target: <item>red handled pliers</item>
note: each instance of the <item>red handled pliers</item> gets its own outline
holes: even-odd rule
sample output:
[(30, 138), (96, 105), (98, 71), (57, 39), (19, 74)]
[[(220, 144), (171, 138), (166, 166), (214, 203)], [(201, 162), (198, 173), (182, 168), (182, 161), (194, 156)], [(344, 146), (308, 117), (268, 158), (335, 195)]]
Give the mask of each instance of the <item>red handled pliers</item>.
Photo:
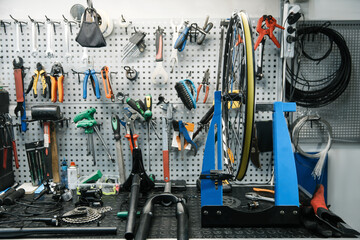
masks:
[(203, 92), (205, 92), (205, 96), (203, 102), (204, 103), (206, 103), (208, 97), (209, 91), (209, 87), (210, 83), (209, 82), (210, 74), (209, 69), (207, 69), (204, 75), (202, 82), (198, 87), (197, 89), (197, 93), (196, 102), (198, 102), (200, 92), (203, 85), (205, 85), (203, 89)]
[[(259, 35), (255, 44), (254, 48), (255, 50), (262, 41), (263, 40), (265, 35), (268, 35), (269, 37), (278, 48), (280, 48), (280, 44), (276, 38), (273, 32), (275, 29), (275, 27), (285, 30), (283, 29), (285, 28), (279, 25), (278, 26), (276, 19), (274, 18), (270, 15), (263, 15), (258, 21), (258, 23), (256, 29), (259, 34)], [(267, 28), (265, 30), (263, 27), (264, 27), (263, 24), (264, 21)]]

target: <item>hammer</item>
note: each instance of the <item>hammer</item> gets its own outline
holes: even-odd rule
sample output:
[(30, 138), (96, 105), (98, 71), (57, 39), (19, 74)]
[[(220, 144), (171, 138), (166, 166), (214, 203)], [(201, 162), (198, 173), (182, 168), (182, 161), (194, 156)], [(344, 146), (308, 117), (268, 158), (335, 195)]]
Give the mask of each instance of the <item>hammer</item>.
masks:
[[(44, 127), (44, 146), (46, 149), (45, 153), (47, 154), (49, 145), (50, 143), (51, 155), (51, 165), (53, 180), (53, 182), (60, 182), (59, 169), (59, 161), (57, 148), (56, 133), (56, 128), (54, 122), (63, 119), (62, 114), (59, 106), (49, 105), (43, 105), (41, 106), (33, 106), (31, 109), (32, 121), (43, 121)], [(46, 164), (46, 174), (45, 179), (50, 177), (49, 169), (47, 168), (48, 164)]]

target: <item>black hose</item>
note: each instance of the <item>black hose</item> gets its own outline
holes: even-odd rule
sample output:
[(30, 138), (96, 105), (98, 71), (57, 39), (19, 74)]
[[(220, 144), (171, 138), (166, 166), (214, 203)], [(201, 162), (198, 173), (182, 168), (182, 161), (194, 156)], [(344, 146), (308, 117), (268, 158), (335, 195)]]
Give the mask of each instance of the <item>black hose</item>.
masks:
[[(297, 31), (297, 38), (298, 42), (297, 47), (301, 49), (297, 53), (297, 58), (302, 54), (305, 58), (315, 62), (312, 66), (316, 67), (318, 63), (328, 57), (335, 46), (339, 49), (341, 61), (339, 68), (324, 78), (318, 79), (307, 79), (300, 74), (299, 73), (301, 66), (301, 61), (297, 61), (297, 69), (295, 69), (294, 59), (291, 66), (287, 66), (286, 97), (289, 101), (295, 101), (298, 105), (311, 108), (324, 106), (336, 100), (346, 89), (350, 80), (351, 74), (351, 55), (343, 36), (338, 32), (328, 27), (328, 23), (321, 26), (314, 26), (299, 28)], [(305, 42), (307, 37), (314, 34), (321, 34), (326, 35), (330, 43), (330, 47), (322, 57), (318, 58), (311, 57), (304, 49)], [(312, 71), (311, 69), (307, 69), (307, 71)]]
[(41, 234), (66, 234), (70, 236), (75, 236), (76, 234), (89, 235), (87, 236), (94, 235), (116, 235), (117, 231), (117, 227), (71, 227), (67, 228), (51, 227), (46, 227), (42, 228), (0, 228), (0, 238), (18, 238), (36, 234), (36, 235)]
[(137, 209), (139, 197), (140, 186), (140, 182), (141, 180), (139, 175), (138, 174), (134, 174), (132, 181), (130, 197), (130, 204), (128, 212), (128, 216), (126, 224), (125, 234), (125, 238), (128, 239), (133, 239), (134, 237), (134, 231), (136, 219)]

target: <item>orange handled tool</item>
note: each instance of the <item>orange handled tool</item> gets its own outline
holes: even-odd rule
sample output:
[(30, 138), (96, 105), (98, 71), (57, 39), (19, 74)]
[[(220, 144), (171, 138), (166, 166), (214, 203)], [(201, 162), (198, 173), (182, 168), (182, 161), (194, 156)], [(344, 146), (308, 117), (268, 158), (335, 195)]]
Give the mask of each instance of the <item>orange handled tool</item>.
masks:
[(106, 98), (110, 98), (113, 103), (115, 101), (115, 98), (112, 89), (109, 76), (109, 68), (106, 66), (104, 66), (101, 70), (101, 74), (103, 81), (104, 89)]
[(61, 102), (62, 103), (64, 99), (64, 91), (63, 86), (64, 78), (64, 74), (62, 66), (59, 62), (56, 62), (52, 67), (50, 75), (51, 83), (51, 100), (52, 102), (56, 102), (57, 100), (57, 91), (59, 95), (59, 102)]
[(266, 192), (270, 193), (275, 194), (275, 191), (270, 189), (259, 188), (255, 188), (254, 186), (253, 191), (258, 192)]
[(197, 103), (199, 98), (200, 92), (201, 90), (203, 85), (205, 85), (203, 89), (203, 92), (205, 92), (205, 96), (203, 102), (204, 103), (206, 103), (209, 93), (209, 79), (210, 75), (209, 70), (208, 68), (204, 75), (203, 79), (200, 85), (198, 86), (197, 91), (197, 96), (196, 101)]
[(137, 148), (137, 140), (138, 136), (137, 134), (133, 134), (133, 136), (134, 146), (133, 145), (131, 138), (131, 135), (130, 134), (126, 134), (125, 137), (129, 141), (130, 145), (130, 149), (132, 154), (133, 150), (134, 147)]

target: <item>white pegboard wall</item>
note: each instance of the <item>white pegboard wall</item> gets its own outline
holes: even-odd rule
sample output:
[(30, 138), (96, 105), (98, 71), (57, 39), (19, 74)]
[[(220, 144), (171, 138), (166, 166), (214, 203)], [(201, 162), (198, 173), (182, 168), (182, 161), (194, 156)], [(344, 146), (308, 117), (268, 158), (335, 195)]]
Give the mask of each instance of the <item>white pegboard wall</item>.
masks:
[[(359, 123), (360, 105), (358, 105), (360, 93), (359, 83), (360, 67), (359, 63), (360, 59), (360, 50), (358, 42), (358, 37), (360, 33), (360, 21), (332, 21), (329, 27), (339, 32), (344, 38), (349, 49), (352, 58), (351, 75), (349, 83), (346, 89), (338, 99), (328, 105), (318, 108), (308, 108), (298, 107), (297, 111), (294, 115), (294, 121), (301, 116), (308, 114), (317, 114), (329, 123), (332, 128), (333, 142), (360, 142), (360, 127)], [(314, 62), (304, 58), (301, 59), (302, 69), (301, 74), (308, 79), (321, 79), (328, 75), (333, 73), (339, 66), (341, 61), (339, 51), (339, 49), (334, 45), (331, 52), (327, 58), (313, 66)], [(315, 57), (319, 57), (327, 51), (329, 46), (329, 40), (323, 35), (313, 36), (306, 41), (306, 49), (313, 57), (315, 52), (319, 54)], [(319, 134), (318, 127), (314, 127), (310, 124), (306, 124), (301, 131), (300, 136), (308, 141), (319, 141)], [(321, 26), (325, 21), (311, 21), (302, 23), (301, 27), (305, 27), (311, 25)], [(324, 80), (322, 83), (327, 84)], [(320, 47), (318, 42), (321, 42)]]
[[(128, 93), (131, 97), (143, 99), (146, 94), (151, 94), (153, 98), (153, 110), (158, 129), (158, 133), (161, 137), (161, 123), (160, 118), (164, 113), (156, 104), (159, 94), (163, 95), (165, 99), (175, 104), (177, 110), (174, 114), (174, 119), (197, 123), (210, 107), (213, 101), (213, 94), (209, 93), (209, 98), (206, 104), (199, 103), (196, 110), (188, 111), (182, 104), (176, 93), (174, 86), (176, 82), (188, 77), (188, 71), (192, 71), (191, 78), (197, 86), (201, 81), (205, 70), (210, 68), (210, 91), (214, 91), (217, 71), (219, 42), (220, 38), (219, 19), (209, 19), (214, 23), (214, 27), (206, 38), (204, 45), (200, 46), (195, 43), (188, 42), (184, 51), (178, 54), (179, 64), (171, 75), (169, 64), (170, 60), (172, 39), (170, 20), (163, 20), (148, 19), (134, 21), (126, 34), (125, 29), (115, 26), (113, 33), (106, 40), (108, 45), (104, 48), (88, 50), (90, 58), (94, 63), (94, 70), (99, 71), (106, 64), (110, 70), (119, 73), (112, 75), (112, 87), (115, 94), (119, 92)], [(84, 100), (82, 96), (83, 82), (79, 84), (77, 75), (72, 74), (70, 68), (80, 72), (88, 69), (88, 65), (81, 62), (82, 49), (74, 39), (78, 31), (78, 27), (73, 27), (70, 49), (74, 57), (68, 62), (66, 61), (63, 37), (63, 26), (57, 26), (54, 45), (55, 57), (50, 59), (45, 56), (46, 46), (46, 28), (41, 26), (41, 33), (38, 38), (39, 52), (37, 57), (31, 57), (31, 30), (29, 25), (23, 27), (23, 33), (21, 37), (21, 56), (24, 60), (24, 65), (31, 68), (27, 73), (25, 80), (25, 90), (28, 86), (37, 62), (41, 62), (48, 73), (55, 61), (59, 61), (63, 65), (64, 71), (68, 73), (64, 81), (64, 103), (58, 104), (65, 116), (73, 119), (75, 115), (91, 107), (95, 107), (97, 111), (95, 118), (101, 125), (101, 133), (113, 156), (116, 157), (115, 144), (110, 123), (111, 115), (115, 113), (123, 119), (122, 110), (127, 104), (113, 103), (105, 97), (101, 76), (98, 75), (102, 97), (98, 100), (94, 95), (89, 82), (88, 85), (88, 97)], [(65, 159), (76, 162), (80, 169), (81, 175), (87, 174), (99, 168), (104, 174), (117, 174), (117, 167), (107, 157), (99, 139), (94, 134), (94, 139), (97, 163), (96, 167), (92, 167), (92, 156), (86, 156), (86, 144), (87, 137), (82, 129), (77, 129), (74, 123), (70, 123), (69, 127), (60, 128), (57, 132), (58, 151), (60, 160)], [(276, 101), (279, 82), (280, 67), (279, 50), (268, 40), (265, 49), (263, 70), (265, 76), (261, 81), (257, 81), (256, 90), (256, 103), (266, 103)], [(172, 179), (184, 179), (193, 184), (200, 174), (206, 135), (203, 131), (197, 139), (198, 153), (194, 158), (192, 151), (185, 153), (185, 159), (181, 160), (179, 152), (175, 149), (171, 149), (170, 158), (170, 171)], [(15, 29), (13, 24), (7, 27), (7, 34), (0, 32), (0, 42), (3, 58), (1, 64), (0, 81), (6, 85), (11, 97), (11, 109), (15, 108), (16, 102), (12, 63), (15, 56)], [(162, 146), (160, 142), (152, 131), (150, 145), (147, 144), (146, 126), (138, 121), (135, 126), (136, 131), (140, 136), (138, 142), (143, 154), (144, 166), (148, 169), (147, 147), (151, 148), (151, 165), (152, 171), (148, 172), (156, 175), (158, 179), (162, 179)], [(24, 143), (43, 139), (43, 131), (38, 123), (29, 123), (29, 130), (25, 133), (16, 132), (16, 136), (20, 165), (20, 169), (15, 172), (18, 181), (22, 182), (30, 180)], [(165, 29), (164, 48), (164, 66), (169, 75), (168, 84), (153, 84), (150, 77), (152, 72), (155, 68), (155, 31), (159, 25)], [(131, 58), (121, 62), (122, 49), (127, 43), (133, 27), (148, 34), (145, 39), (147, 48), (139, 57)], [(263, 166), (261, 170), (257, 170), (250, 164), (248, 172), (243, 182), (266, 182), (271, 176), (269, 169), (272, 157), (270, 153), (263, 153), (261, 159)], [(40, 95), (35, 99), (31, 91), (26, 98), (27, 109), (34, 105), (45, 104), (54, 104)], [(129, 173), (132, 163), (128, 141), (122, 137), (122, 144), (127, 173)], [(138, 79), (133, 82), (126, 79), (123, 67), (128, 65), (135, 68), (139, 73)], [(256, 120), (271, 120), (271, 113), (260, 113), (256, 115)], [(197, 22), (201, 25), (205, 19), (197, 20), (189, 19), (193, 22)], [(255, 38), (256, 19), (252, 23)], [(41, 92), (41, 84), (39, 80), (37, 90)], [(199, 102), (205, 94), (201, 93)], [(126, 130), (121, 128), (122, 136)], [(14, 121), (19, 124), (19, 119)]]

